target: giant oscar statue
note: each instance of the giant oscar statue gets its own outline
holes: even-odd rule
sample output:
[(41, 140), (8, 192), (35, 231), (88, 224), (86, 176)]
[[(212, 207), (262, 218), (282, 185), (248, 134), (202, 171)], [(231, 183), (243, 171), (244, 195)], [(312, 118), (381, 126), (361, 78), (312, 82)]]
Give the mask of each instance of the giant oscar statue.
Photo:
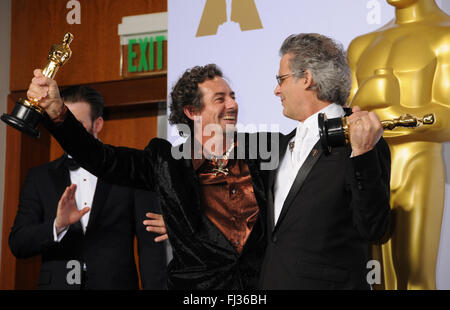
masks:
[(434, 0), (387, 0), (395, 9), (395, 19), (376, 31), (356, 38), (349, 46), (348, 57), (353, 76), (353, 87), (350, 99), (352, 104), (377, 113), (381, 119), (395, 119), (404, 114), (420, 115), (433, 114), (435, 118), (434, 124), (413, 129), (409, 128), (398, 128), (392, 131), (385, 131), (384, 137), (389, 144), (392, 158), (391, 187), (391, 202), (394, 229), (393, 234), (387, 243), (374, 249), (374, 257), (382, 262), (385, 289), (436, 289), (435, 277), (444, 201), (445, 172), (442, 154), (442, 142), (450, 140), (450, 17), (440, 10)]
[[(31, 100), (19, 99), (10, 115), (4, 113), (1, 117), (1, 120), (13, 127), (34, 137), (39, 137), (39, 131), (36, 129), (44, 113), (44, 111), (39, 107), (37, 99), (29, 99)], [(60, 67), (64, 65), (71, 56), (72, 52), (69, 45), (73, 39), (73, 35), (70, 33), (66, 33), (61, 44), (56, 44), (51, 47), (48, 57), (49, 62), (43, 70), (43, 75), (53, 79)]]

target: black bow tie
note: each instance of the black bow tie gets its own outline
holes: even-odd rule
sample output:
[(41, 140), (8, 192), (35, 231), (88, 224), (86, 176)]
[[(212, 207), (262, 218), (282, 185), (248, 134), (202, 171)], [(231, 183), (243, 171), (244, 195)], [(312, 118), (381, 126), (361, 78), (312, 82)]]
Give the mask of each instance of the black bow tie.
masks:
[(67, 157), (65, 163), (69, 170), (71, 170), (71, 171), (79, 169), (80, 167), (79, 163), (77, 162), (72, 158)]

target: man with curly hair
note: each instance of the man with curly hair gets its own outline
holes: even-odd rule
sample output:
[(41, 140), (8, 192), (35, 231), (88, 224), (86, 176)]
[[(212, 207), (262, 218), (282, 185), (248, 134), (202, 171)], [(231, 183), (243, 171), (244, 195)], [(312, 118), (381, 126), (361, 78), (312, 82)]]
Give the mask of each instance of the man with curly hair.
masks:
[[(249, 289), (256, 288), (266, 242), (264, 235), (265, 190), (260, 166), (263, 162), (259, 155), (249, 156), (257, 143), (250, 145), (249, 140), (258, 142), (259, 135), (235, 134), (238, 110), (234, 92), (223, 78), (220, 69), (213, 65), (195, 67), (185, 72), (175, 85), (171, 94), (171, 107), (170, 122), (177, 125), (182, 135), (189, 136), (184, 144), (174, 147), (166, 140), (154, 138), (144, 150), (105, 145), (91, 137), (66, 107), (60, 97), (56, 81), (43, 76), (40, 70), (36, 70), (28, 91), (28, 97), (39, 99), (49, 118), (45, 122), (48, 129), (66, 151), (74, 157), (85, 169), (111, 183), (156, 191), (158, 195), (169, 238), (173, 251), (173, 258), (168, 267), (168, 289)], [(236, 159), (235, 154), (241, 154), (243, 159)]]

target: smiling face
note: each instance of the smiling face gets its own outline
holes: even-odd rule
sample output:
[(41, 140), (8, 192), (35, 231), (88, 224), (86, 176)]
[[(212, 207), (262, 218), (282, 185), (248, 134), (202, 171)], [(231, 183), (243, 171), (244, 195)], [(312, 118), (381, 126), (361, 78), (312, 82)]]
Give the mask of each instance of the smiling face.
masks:
[(210, 79), (198, 84), (199, 89), (202, 94), (203, 107), (201, 111), (194, 113), (196, 117), (200, 116), (202, 123), (202, 132), (204, 132), (205, 127), (212, 124), (220, 126), (224, 133), (228, 130), (234, 130), (237, 122), (238, 110), (238, 105), (235, 100), (235, 94), (231, 89), (227, 82), (222, 78), (217, 76), (213, 79)]

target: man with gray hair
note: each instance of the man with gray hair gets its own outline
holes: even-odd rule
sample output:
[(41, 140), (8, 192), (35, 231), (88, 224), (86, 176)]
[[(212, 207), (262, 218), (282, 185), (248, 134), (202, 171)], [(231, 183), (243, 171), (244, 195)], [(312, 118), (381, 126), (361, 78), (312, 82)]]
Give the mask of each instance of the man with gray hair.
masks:
[(319, 140), (318, 113), (326, 113), (328, 118), (343, 117), (346, 113), (344, 107), (351, 88), (351, 75), (342, 46), (325, 36), (317, 34), (290, 35), (284, 42), (280, 50), (281, 58), (275, 93), (281, 99), (284, 115), (299, 122), (297, 127), (289, 135), (280, 137), (280, 167), (269, 174), (267, 187), (268, 191), (268, 242), (260, 279), (260, 286), (265, 289), (369, 289), (366, 266), (369, 259), (369, 243), (379, 241), (387, 230), (390, 212), (389, 203), (390, 157), (389, 149), (382, 137), (383, 131), (379, 118), (375, 113), (362, 111), (356, 106), (348, 117), (350, 145), (323, 150)]

